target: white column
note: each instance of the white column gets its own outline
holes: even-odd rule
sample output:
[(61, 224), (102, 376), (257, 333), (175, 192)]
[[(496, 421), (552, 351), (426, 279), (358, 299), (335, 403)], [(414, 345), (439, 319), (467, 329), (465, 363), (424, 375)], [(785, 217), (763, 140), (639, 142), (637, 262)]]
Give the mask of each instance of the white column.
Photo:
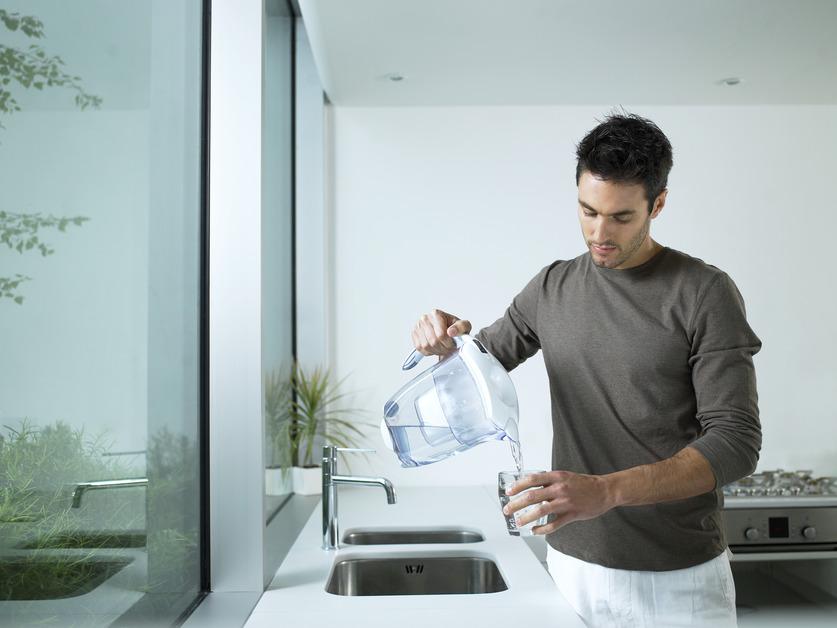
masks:
[(262, 0), (216, 0), (212, 1), (210, 123), (210, 427), (211, 545), (212, 591), (263, 591), (264, 486), (261, 351), (261, 164), (263, 41), (264, 15)]

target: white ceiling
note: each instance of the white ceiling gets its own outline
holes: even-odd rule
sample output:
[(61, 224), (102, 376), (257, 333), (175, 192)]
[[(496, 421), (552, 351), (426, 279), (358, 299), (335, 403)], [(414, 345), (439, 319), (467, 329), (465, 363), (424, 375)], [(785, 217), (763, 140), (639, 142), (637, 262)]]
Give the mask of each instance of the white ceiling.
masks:
[[(747, 104), (837, 104), (837, 0), (298, 0), (325, 91), (334, 104), (350, 106), (417, 105), (561, 105), (606, 104), (740, 105)], [(719, 82), (726, 77), (740, 77), (740, 84), (732, 88)], [(386, 76), (392, 72), (407, 76), (402, 82), (391, 82)]]

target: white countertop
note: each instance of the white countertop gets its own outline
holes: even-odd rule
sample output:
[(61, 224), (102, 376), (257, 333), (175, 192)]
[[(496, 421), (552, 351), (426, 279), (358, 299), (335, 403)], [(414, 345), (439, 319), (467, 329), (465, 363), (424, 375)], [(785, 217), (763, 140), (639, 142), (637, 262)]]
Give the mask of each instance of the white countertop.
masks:
[[(486, 539), (480, 543), (409, 545), (347, 546), (331, 551), (322, 550), (321, 507), (315, 509), (246, 624), (247, 628), (274, 628), (281, 625), (310, 626), (362, 626), (366, 628), (430, 628), (460, 624), (487, 627), (534, 622), (542, 626), (583, 627), (582, 623), (561, 595), (541, 563), (521, 538), (508, 535), (497, 501), (496, 488), (475, 486), (435, 488), (395, 487), (397, 503), (388, 506), (383, 488), (341, 486), (338, 490), (340, 535), (351, 529), (362, 528), (426, 526), (459, 527), (479, 530)], [(445, 554), (474, 555), (490, 558), (496, 563), (508, 587), (506, 591), (483, 594), (344, 596), (327, 593), (325, 588), (333, 563), (338, 560), (376, 555), (413, 555), (422, 553), (436, 555)]]

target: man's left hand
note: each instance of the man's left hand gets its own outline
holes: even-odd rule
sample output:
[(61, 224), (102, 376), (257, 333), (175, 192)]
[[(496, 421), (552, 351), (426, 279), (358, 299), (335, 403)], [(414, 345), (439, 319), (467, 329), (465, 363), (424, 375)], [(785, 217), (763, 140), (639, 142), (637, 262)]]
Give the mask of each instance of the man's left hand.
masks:
[(503, 510), (505, 514), (509, 515), (529, 505), (541, 504), (531, 511), (518, 517), (518, 526), (522, 526), (545, 515), (554, 515), (553, 520), (544, 525), (533, 527), (532, 534), (547, 534), (573, 521), (592, 519), (608, 511), (616, 505), (613, 498), (608, 481), (604, 476), (578, 474), (566, 471), (550, 471), (527, 476), (515, 483), (506, 493), (513, 497), (528, 488), (537, 487), (510, 501)]

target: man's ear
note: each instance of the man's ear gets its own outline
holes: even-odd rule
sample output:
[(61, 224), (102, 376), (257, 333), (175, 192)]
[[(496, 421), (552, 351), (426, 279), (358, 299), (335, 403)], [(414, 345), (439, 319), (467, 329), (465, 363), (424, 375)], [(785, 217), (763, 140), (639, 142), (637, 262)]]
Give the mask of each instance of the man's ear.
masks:
[(667, 195), (668, 189), (666, 188), (659, 194), (655, 200), (653, 209), (650, 215), (651, 219), (653, 219), (657, 217), (664, 207)]

